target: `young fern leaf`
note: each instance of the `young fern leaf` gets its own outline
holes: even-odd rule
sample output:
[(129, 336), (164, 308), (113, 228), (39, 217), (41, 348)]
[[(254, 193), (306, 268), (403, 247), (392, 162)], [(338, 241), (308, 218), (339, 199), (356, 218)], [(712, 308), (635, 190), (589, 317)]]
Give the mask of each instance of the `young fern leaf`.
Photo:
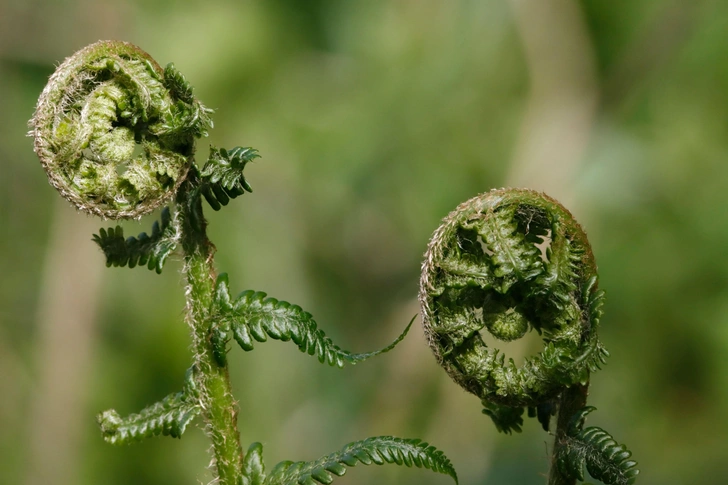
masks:
[(174, 197), (193, 163), (195, 139), (206, 134), (212, 123), (207, 109), (192, 96), (190, 86), (174, 68), (162, 69), (151, 56), (134, 45), (116, 41), (100, 41), (79, 51), (64, 61), (51, 77), (38, 102), (34, 116), (30, 123), (37, 153), (52, 185), (80, 210), (107, 218), (138, 218), (160, 207)]
[(262, 456), (262, 443), (256, 442), (251, 444), (243, 460), (242, 485), (263, 485), (266, 478), (265, 469)]
[(138, 413), (123, 418), (113, 409), (100, 413), (97, 418), (104, 440), (111, 444), (126, 444), (149, 437), (162, 435), (180, 438), (187, 426), (201, 411), (196, 394), (191, 368), (187, 375), (185, 388), (181, 391), (167, 396), (160, 401), (144, 409)]
[(133, 268), (138, 265), (142, 266), (146, 265), (149, 269), (161, 273), (167, 258), (175, 249), (177, 242), (177, 228), (172, 219), (169, 208), (165, 207), (161, 214), (161, 222), (154, 221), (151, 236), (144, 232), (140, 233), (137, 237), (124, 238), (123, 229), (119, 226), (111, 227), (107, 230), (101, 228), (98, 235), (93, 234), (93, 241), (97, 243), (105, 254), (107, 267), (116, 266)]
[(285, 461), (277, 464), (265, 481), (263, 485), (312, 485), (321, 484), (328, 485), (334, 481), (332, 474), (339, 477), (344, 475), (347, 467), (351, 467), (359, 463), (366, 465), (381, 465), (389, 463), (427, 469), (450, 476), (457, 483), (457, 475), (449, 459), (439, 450), (429, 444), (416, 439), (404, 439), (389, 436), (375, 437), (348, 444), (339, 451), (315, 461), (305, 462), (297, 462)]
[(519, 433), (522, 431), (523, 419), (522, 417), (524, 409), (521, 407), (502, 406), (492, 402), (482, 401), (484, 408), (481, 412), (490, 417), (496, 427), (497, 431), (507, 434), (514, 432)]
[(335, 475), (344, 475), (345, 465), (394, 463), (427, 468), (457, 478), (451, 463), (441, 452), (421, 441), (379, 437), (347, 445), (342, 451), (311, 463), (282, 463), (266, 478), (260, 443), (253, 443), (244, 459), (237, 424), (237, 403), (232, 394), (226, 359), (226, 344), (234, 337), (246, 351), (265, 339), (292, 340), (300, 349), (332, 365), (353, 364), (392, 349), (407, 334), (412, 322), (392, 344), (377, 352), (354, 354), (337, 347), (317, 326), (311, 315), (294, 305), (267, 297), (264, 293), (247, 292), (231, 302), (225, 274), (214, 284), (214, 246), (207, 236), (201, 197), (216, 211), (251, 188), (243, 174), (245, 166), (259, 155), (253, 148), (210, 149), (210, 158), (201, 170), (194, 164), (195, 140), (212, 128), (211, 111), (195, 98), (190, 83), (170, 64), (163, 70), (150, 55), (130, 43), (103, 40), (81, 50), (59, 65), (40, 97), (30, 127), (35, 140), (34, 147), (52, 185), (81, 211), (111, 219), (137, 219), (175, 199), (175, 215), (164, 209), (160, 223), (155, 223), (151, 233), (125, 239), (121, 227), (102, 229), (93, 238), (106, 255), (107, 266), (146, 266), (160, 273), (167, 258), (178, 244), (184, 258), (183, 272), (187, 283), (185, 317), (191, 328), (194, 362), (182, 391), (170, 395), (155, 404), (124, 418), (112, 409), (97, 416), (105, 441), (116, 445), (156, 435), (181, 436), (194, 417), (201, 414), (212, 445), (213, 482), (222, 485), (301, 484), (330, 483)]
[(595, 410), (591, 405), (579, 410), (572, 419), (565, 437), (568, 445), (559, 448), (555, 457), (556, 463), (562, 474), (583, 481), (585, 466), (591, 476), (607, 485), (632, 485), (640, 471), (636, 468), (637, 462), (630, 460), (631, 452), (623, 445), (618, 444), (611, 435), (601, 428), (595, 427), (583, 428), (586, 415)]
[[(508, 433), (521, 431), (524, 407), (548, 432), (552, 416), (557, 415), (554, 452), (559, 465), (551, 468), (548, 485), (575, 485), (576, 479), (583, 479), (583, 465), (596, 477), (611, 485), (631, 484), (637, 473), (626, 449), (616, 444), (606, 432), (597, 428), (567, 430), (571, 417), (586, 405), (590, 375), (601, 368), (609, 354), (598, 339), (598, 328), (605, 294), (599, 289), (596, 263), (586, 233), (568, 210), (555, 200), (541, 193), (526, 189), (497, 189), (477, 196), (461, 204), (444, 219), (431, 238), (422, 267), (419, 295), (425, 333), (439, 363), (457, 384), (479, 397), (498, 431)], [(499, 342), (509, 342), (521, 338), (532, 329), (542, 336), (543, 348), (519, 366), (480, 336), (486, 331)]]
[(252, 192), (252, 188), (246, 180), (243, 172), (246, 165), (253, 160), (260, 157), (257, 150), (247, 147), (236, 147), (228, 151), (223, 148), (219, 149), (211, 146), (209, 158), (200, 173), (201, 177), (199, 191), (205, 198), (213, 210), (217, 211), (228, 204), (230, 200), (235, 198), (247, 192)]
[[(458, 384), (492, 406), (485, 408), (502, 431), (518, 430), (521, 409), (554, 401), (566, 388), (587, 382), (590, 373), (601, 366), (607, 354), (599, 341), (597, 331), (603, 295), (597, 288), (596, 267), (590, 245), (582, 228), (564, 207), (544, 194), (524, 189), (499, 189), (480, 195), (462, 204), (445, 218), (431, 239), (423, 262), (420, 295), (425, 333), (438, 361)], [(536, 330), (543, 338), (543, 349), (519, 367), (481, 339), (481, 333), (488, 332), (497, 340), (508, 342), (522, 337), (530, 330)], [(504, 406), (518, 409), (510, 413), (503, 410)]]
[(388, 352), (404, 339), (412, 325), (414, 317), (409, 323), (402, 333), (389, 345), (379, 350), (365, 353), (352, 353), (337, 346), (317, 325), (311, 314), (296, 305), (266, 297), (266, 293), (249, 290), (242, 293), (234, 301), (230, 299), (227, 274), (221, 273), (218, 277), (214, 305), (214, 313), (217, 323), (211, 336), (216, 358), (223, 359), (226, 352), (225, 345), (232, 335), (244, 351), (254, 350), (254, 341), (265, 342), (268, 337), (278, 340), (294, 342), (301, 351), (317, 357), (319, 362), (342, 368), (345, 362), (354, 365), (377, 355)]

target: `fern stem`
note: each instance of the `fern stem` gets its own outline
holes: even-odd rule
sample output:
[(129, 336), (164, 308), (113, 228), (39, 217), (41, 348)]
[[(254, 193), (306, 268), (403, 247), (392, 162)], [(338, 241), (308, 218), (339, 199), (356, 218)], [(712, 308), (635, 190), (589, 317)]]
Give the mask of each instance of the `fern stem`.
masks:
[(564, 475), (556, 464), (556, 459), (559, 453), (560, 449), (568, 447), (568, 431), (570, 422), (575, 414), (580, 410), (586, 406), (588, 394), (588, 381), (586, 385), (576, 384), (564, 390), (560, 398), (557, 421), (557, 426), (551, 458), (551, 465), (549, 474), (548, 485), (576, 485), (577, 480)]
[(183, 185), (178, 196), (178, 206), (181, 213), (181, 241), (185, 257), (184, 271), (187, 283), (186, 294), (186, 316), (192, 331), (193, 349), (195, 356), (195, 379), (207, 432), (213, 444), (214, 465), (221, 485), (238, 485), (242, 479), (242, 465), (243, 455), (237, 425), (238, 407), (232, 393), (227, 364), (215, 360), (209, 334), (215, 323), (210, 316), (216, 276), (213, 264), (214, 247), (206, 236), (206, 222), (202, 216), (201, 199), (193, 194), (195, 176), (191, 176)]

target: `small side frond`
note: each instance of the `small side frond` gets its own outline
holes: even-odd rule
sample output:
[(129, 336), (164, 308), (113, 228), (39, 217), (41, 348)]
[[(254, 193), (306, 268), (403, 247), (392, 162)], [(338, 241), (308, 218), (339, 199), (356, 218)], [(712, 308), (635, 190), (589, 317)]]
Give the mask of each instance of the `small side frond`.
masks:
[(523, 419), (522, 417), (524, 409), (523, 407), (513, 407), (501, 405), (486, 401), (482, 401), (484, 408), (481, 412), (490, 417), (495, 425), (498, 431), (507, 434), (514, 432), (519, 433), (522, 431)]
[(593, 411), (594, 407), (589, 406), (579, 411), (572, 419), (566, 436), (567, 446), (560, 447), (560, 451), (556, 457), (556, 463), (561, 473), (575, 479), (584, 480), (584, 470), (585, 466), (591, 476), (607, 485), (632, 485), (640, 471), (636, 468), (637, 462), (630, 460), (631, 452), (623, 445), (617, 443), (611, 435), (601, 428), (595, 427), (583, 428), (586, 415)]
[(111, 444), (126, 444), (152, 436), (163, 435), (178, 438), (183, 434), (187, 426), (201, 411), (194, 390), (194, 383), (192, 379), (192, 373), (188, 371), (187, 384), (184, 390), (170, 395), (158, 402), (144, 409), (139, 414), (132, 414), (123, 418), (114, 410), (108, 410), (99, 414), (97, 418), (104, 440)]
[(266, 477), (264, 464), (262, 457), (262, 444), (257, 442), (251, 444), (247, 452), (243, 461), (243, 485), (263, 485)]
[(347, 467), (351, 467), (359, 463), (366, 465), (392, 463), (409, 467), (413, 466), (427, 469), (450, 476), (457, 483), (457, 474), (450, 461), (443, 453), (427, 443), (414, 439), (404, 439), (387, 436), (368, 438), (369, 439), (348, 444), (338, 452), (312, 462), (297, 462), (285, 461), (278, 464), (264, 482), (265, 485), (304, 485), (331, 484), (335, 478), (331, 475), (341, 476), (345, 474)]
[(211, 116), (212, 110), (207, 108), (193, 97), (193, 88), (183, 75), (176, 69), (173, 63), (169, 63), (164, 70), (163, 83), (170, 92), (175, 102), (165, 115), (163, 121), (150, 127), (150, 131), (158, 135), (188, 133), (195, 137), (207, 136), (209, 129), (213, 127)]
[(107, 267), (127, 267), (132, 268), (145, 265), (151, 270), (161, 273), (167, 258), (175, 249), (177, 242), (177, 228), (172, 219), (169, 208), (164, 208), (161, 214), (161, 223), (156, 221), (153, 225), (151, 236), (144, 232), (135, 237), (124, 238), (123, 229), (119, 226), (105, 230), (101, 228), (98, 235), (93, 234), (93, 240), (104, 252)]
[(243, 173), (246, 165), (253, 160), (260, 157), (257, 150), (247, 147), (236, 147), (228, 151), (224, 148), (218, 149), (211, 146), (209, 158), (200, 173), (201, 177), (200, 192), (205, 198), (213, 210), (218, 211), (222, 206), (226, 206), (230, 200), (252, 190)]
[(544, 430), (544, 431), (549, 432), (551, 418), (556, 415), (557, 409), (557, 402), (550, 400), (538, 404), (537, 406), (528, 408), (528, 417), (536, 417)]
[(228, 290), (227, 274), (221, 273), (218, 278), (214, 307), (217, 313), (215, 334), (225, 336), (231, 331), (233, 337), (244, 351), (251, 351), (254, 347), (253, 341), (266, 342), (268, 337), (283, 341), (293, 341), (301, 351), (317, 357), (321, 363), (327, 363), (332, 366), (343, 367), (344, 363), (355, 364), (391, 350), (404, 339), (414, 321), (414, 317), (401, 334), (390, 344), (384, 348), (373, 352), (355, 354), (340, 348), (320, 329), (310, 313), (304, 311), (301, 307), (273, 298), (267, 298), (266, 293), (249, 290), (240, 294), (237, 299), (231, 301)]

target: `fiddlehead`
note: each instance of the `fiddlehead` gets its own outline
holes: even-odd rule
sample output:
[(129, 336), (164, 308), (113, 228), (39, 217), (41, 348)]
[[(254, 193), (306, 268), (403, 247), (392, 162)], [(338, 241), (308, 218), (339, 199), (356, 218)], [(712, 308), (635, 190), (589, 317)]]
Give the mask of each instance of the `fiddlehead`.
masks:
[(132, 44), (113, 41), (102, 41), (86, 47), (64, 61), (54, 73), (39, 99), (34, 117), (30, 122), (35, 142), (35, 150), (53, 186), (79, 209), (106, 218), (137, 218), (157, 208), (172, 197), (184, 178), (192, 161), (195, 137), (203, 136), (211, 125), (210, 111), (193, 98), (191, 87), (170, 63), (164, 70), (146, 53)]
[[(604, 365), (608, 353), (599, 341), (597, 330), (602, 313), (603, 293), (599, 290), (595, 261), (586, 234), (567, 209), (546, 195), (523, 189), (499, 189), (477, 196), (463, 203), (445, 218), (430, 240), (422, 267), (420, 298), (424, 327), (428, 342), (439, 362), (457, 384), (481, 399), (485, 414), (491, 417), (498, 430), (507, 433), (521, 430), (524, 407), (548, 430), (551, 417), (559, 410), (559, 428), (556, 434), (556, 456), (568, 456), (569, 436), (564, 424), (585, 403), (590, 373)], [(519, 367), (497, 349), (486, 346), (480, 332), (488, 331), (496, 340), (508, 342), (522, 337), (532, 329), (543, 337), (544, 348)], [(550, 484), (568, 484), (572, 476), (551, 478)]]
[[(487, 403), (511, 407), (535, 407), (554, 398), (564, 387), (587, 380), (589, 371), (597, 369), (607, 355), (600, 343), (596, 331), (601, 313), (602, 293), (597, 289), (596, 268), (591, 249), (582, 229), (567, 210), (547, 196), (526, 190), (494, 190), (463, 203), (445, 219), (430, 241), (423, 266), (420, 294), (426, 334), (430, 345), (441, 364), (458, 384)], [(504, 355), (483, 343), (479, 332), (488, 330), (497, 340), (510, 341), (521, 337), (533, 329), (543, 336), (545, 348), (518, 369), (512, 361), (505, 362)], [(537, 245), (547, 243), (543, 254)]]

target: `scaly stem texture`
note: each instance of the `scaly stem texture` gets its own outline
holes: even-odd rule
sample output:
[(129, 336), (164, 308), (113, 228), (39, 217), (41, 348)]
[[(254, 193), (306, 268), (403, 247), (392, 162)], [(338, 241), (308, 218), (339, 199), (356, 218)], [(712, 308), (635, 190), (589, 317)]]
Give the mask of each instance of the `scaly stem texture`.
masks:
[(557, 425), (554, 441), (548, 485), (576, 485), (576, 477), (572, 477), (563, 473), (557, 465), (556, 460), (561, 454), (568, 451), (568, 438), (569, 425), (574, 415), (586, 406), (588, 394), (588, 384), (584, 385), (577, 384), (565, 390), (562, 394), (560, 399), (558, 408)]
[(232, 395), (227, 363), (215, 360), (210, 339), (212, 328), (216, 323), (210, 314), (214, 296), (216, 276), (213, 264), (214, 247), (206, 235), (206, 222), (202, 216), (201, 198), (193, 195), (192, 182), (187, 181), (178, 194), (178, 203), (181, 210), (181, 242), (185, 257), (184, 272), (187, 280), (186, 297), (186, 316), (192, 331), (193, 347), (195, 354), (194, 377), (199, 395), (199, 402), (206, 425), (206, 430), (212, 440), (215, 463), (220, 483), (224, 485), (238, 485), (241, 479), (243, 454), (237, 427), (238, 404)]

